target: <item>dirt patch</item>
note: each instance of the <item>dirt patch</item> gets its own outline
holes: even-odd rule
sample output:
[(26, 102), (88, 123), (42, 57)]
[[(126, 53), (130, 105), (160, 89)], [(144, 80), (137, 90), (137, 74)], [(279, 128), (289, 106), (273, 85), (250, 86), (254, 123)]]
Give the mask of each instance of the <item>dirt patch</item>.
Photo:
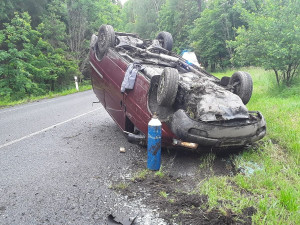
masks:
[(257, 211), (253, 208), (245, 208), (242, 214), (240, 215), (234, 213), (229, 209), (224, 211), (216, 208), (209, 210), (208, 199), (207, 195), (201, 195), (194, 192), (189, 192), (189, 193), (182, 191), (182, 187), (189, 181), (186, 177), (174, 177), (171, 175), (164, 175), (148, 171), (148, 173), (144, 176), (137, 177), (132, 180), (127, 182), (127, 185), (121, 186), (116, 185), (115, 190), (122, 194), (127, 196), (129, 202), (138, 199), (142, 199), (142, 202), (154, 210), (158, 212), (158, 217), (163, 219), (168, 224), (191, 224), (195, 225), (202, 224), (251, 224), (251, 216)]
[[(145, 157), (134, 158), (132, 161), (132, 171), (138, 171), (131, 175), (131, 178), (120, 180), (116, 180), (110, 187), (127, 198), (129, 204), (141, 204), (149, 209), (153, 212), (151, 219), (161, 219), (166, 222), (158, 224), (175, 224), (182, 225), (191, 224), (195, 225), (200, 224), (252, 224), (252, 215), (256, 213), (255, 208), (251, 207), (243, 209), (241, 213), (234, 212), (230, 209), (224, 206), (231, 205), (230, 199), (219, 201), (219, 205), (214, 208), (210, 208), (208, 196), (199, 194), (199, 186), (211, 177), (235, 176), (239, 172), (233, 162), (233, 155), (223, 155), (221, 157), (213, 153), (203, 154), (198, 152), (178, 151), (180, 150), (173, 151), (164, 149), (162, 152), (162, 170), (157, 172), (147, 170), (147, 158), (145, 150)], [(233, 187), (236, 187), (236, 191), (244, 191), (243, 195), (252, 195), (245, 190), (241, 190), (235, 183), (227, 183)], [(137, 220), (144, 217), (143, 213), (139, 214)], [(145, 224), (138, 222), (134, 224)]]

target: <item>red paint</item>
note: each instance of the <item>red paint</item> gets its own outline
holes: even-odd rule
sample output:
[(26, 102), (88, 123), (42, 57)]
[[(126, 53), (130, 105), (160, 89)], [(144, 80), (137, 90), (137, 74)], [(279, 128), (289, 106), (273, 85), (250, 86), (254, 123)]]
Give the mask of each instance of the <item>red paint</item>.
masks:
[[(138, 73), (136, 80), (135, 85), (133, 90), (126, 91), (123, 95), (120, 90), (123, 79), (129, 63), (116, 52), (110, 49), (100, 62), (98, 61), (93, 50), (90, 50), (90, 61), (93, 65), (103, 77), (102, 79), (92, 66), (92, 81), (94, 93), (105, 108), (122, 130), (125, 130), (125, 120), (126, 115), (138, 129), (146, 135), (148, 132), (148, 123), (152, 116), (148, 109), (148, 93), (150, 86), (150, 80), (146, 79), (142, 74)], [(171, 145), (172, 141), (175, 136), (164, 122), (162, 125), (162, 140), (164, 145)]]

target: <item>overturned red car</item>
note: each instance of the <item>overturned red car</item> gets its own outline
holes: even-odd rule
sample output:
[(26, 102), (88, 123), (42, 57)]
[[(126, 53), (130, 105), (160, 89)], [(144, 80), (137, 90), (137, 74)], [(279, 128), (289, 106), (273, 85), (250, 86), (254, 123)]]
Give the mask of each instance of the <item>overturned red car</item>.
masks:
[(93, 35), (91, 39), (89, 57), (93, 90), (100, 102), (122, 130), (127, 134), (129, 140), (145, 141), (147, 137), (147, 125), (154, 113), (162, 121), (162, 145), (167, 146), (178, 146), (190, 148), (196, 148), (200, 146), (208, 146), (212, 148), (235, 147), (248, 145), (264, 137), (266, 133), (266, 123), (261, 113), (257, 111), (249, 111), (245, 106), (251, 98), (253, 86), (251, 77), (248, 73), (241, 71), (236, 72), (230, 77), (217, 78), (197, 65), (190, 62), (172, 52), (173, 41), (171, 33), (165, 32), (160, 32), (155, 40), (143, 40), (135, 34), (115, 32), (111, 25), (102, 25), (99, 29), (98, 35)]

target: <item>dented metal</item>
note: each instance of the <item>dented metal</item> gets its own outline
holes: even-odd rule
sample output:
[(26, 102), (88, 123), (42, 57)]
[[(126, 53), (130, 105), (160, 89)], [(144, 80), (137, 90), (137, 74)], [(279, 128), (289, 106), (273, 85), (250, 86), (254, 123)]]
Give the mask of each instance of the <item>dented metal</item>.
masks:
[[(103, 81), (98, 78), (94, 80), (100, 84), (93, 83), (94, 90), (98, 98), (102, 98), (102, 92), (97, 91), (97, 85), (101, 87), (101, 82), (106, 82), (104, 90), (116, 85), (116, 88), (110, 92), (120, 90), (121, 83), (125, 73), (125, 68), (132, 63), (138, 63), (143, 69), (139, 71), (135, 82), (137, 83), (132, 90), (127, 90), (122, 97), (116, 97), (115, 102), (124, 102), (125, 108), (121, 105), (120, 111), (125, 109), (124, 114), (120, 116), (129, 120), (136, 126), (143, 135), (147, 133), (147, 129), (146, 125), (153, 114), (157, 112), (160, 120), (163, 122), (162, 140), (164, 145), (178, 145), (190, 148), (194, 148), (202, 145), (214, 147), (219, 147), (242, 146), (252, 143), (264, 137), (266, 133), (266, 123), (260, 112), (250, 112), (244, 104), (238, 95), (234, 94), (234, 88), (227, 78), (226, 82), (219, 79), (206, 71), (198, 65), (189, 64), (186, 60), (175, 54), (161, 47), (159, 40), (141, 40), (136, 34), (116, 33), (116, 44), (114, 48), (110, 48), (102, 60), (97, 59), (95, 52), (97, 49), (91, 46), (90, 57), (95, 73), (103, 74)], [(157, 103), (157, 94), (160, 76), (166, 67), (170, 67), (175, 68), (178, 72), (179, 79), (177, 95), (173, 105), (170, 107), (162, 106)], [(120, 119), (113, 110), (110, 113), (119, 124), (122, 129), (126, 131), (126, 127), (119, 123)], [(105, 104), (109, 104), (110, 98), (105, 97), (106, 101)], [(95, 43), (95, 37), (93, 36), (91, 45)], [(139, 99), (145, 99), (147, 105)], [(108, 93), (104, 96), (114, 96)], [(108, 110), (112, 109), (107, 107)]]

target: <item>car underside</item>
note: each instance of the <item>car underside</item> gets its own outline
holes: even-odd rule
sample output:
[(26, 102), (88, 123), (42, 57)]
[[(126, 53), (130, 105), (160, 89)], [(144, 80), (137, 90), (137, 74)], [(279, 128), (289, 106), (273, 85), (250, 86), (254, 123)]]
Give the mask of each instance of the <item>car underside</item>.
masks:
[[(102, 25), (99, 30), (98, 36), (94, 35), (91, 40), (90, 61), (92, 71), (93, 89), (99, 99), (120, 127), (131, 137), (135, 137), (139, 140), (146, 140), (147, 134), (147, 124), (152, 116), (156, 114), (163, 124), (163, 134), (162, 138), (164, 145), (182, 146), (194, 148), (198, 146), (208, 146), (214, 148), (244, 146), (252, 143), (264, 137), (266, 133), (266, 123), (261, 113), (254, 111), (248, 111), (246, 105), (251, 97), (253, 86), (250, 74), (239, 70), (230, 77), (217, 78), (197, 65), (190, 63), (185, 59), (172, 52), (173, 38), (168, 32), (160, 32), (155, 40), (143, 40), (135, 34), (113, 32), (113, 28), (108, 25)], [(124, 127), (120, 119), (110, 111), (105, 102), (100, 100), (107, 94), (115, 97), (116, 101), (121, 100), (121, 109), (124, 113)], [(100, 93), (101, 82), (108, 82)], [(120, 92), (120, 94), (114, 94), (113, 90), (108, 90), (107, 86)], [(126, 128), (126, 121), (132, 125)], [(142, 102), (141, 99), (147, 103)]]

